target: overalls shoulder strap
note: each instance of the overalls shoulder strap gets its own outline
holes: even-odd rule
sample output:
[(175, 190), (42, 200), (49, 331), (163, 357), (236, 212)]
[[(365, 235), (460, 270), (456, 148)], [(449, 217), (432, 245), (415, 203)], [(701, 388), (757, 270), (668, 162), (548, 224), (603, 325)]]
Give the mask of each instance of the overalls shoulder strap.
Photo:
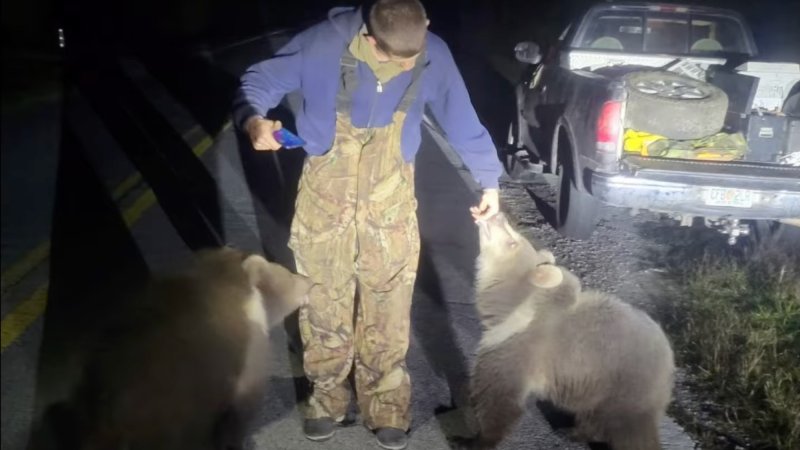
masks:
[[(356, 89), (358, 81), (357, 66), (358, 68), (358, 61), (353, 55), (346, 46), (340, 59), (340, 74), (339, 85), (336, 98), (336, 111), (350, 115), (352, 107), (352, 96)], [(423, 48), (423, 50), (417, 59), (414, 67), (412, 70), (412, 78), (398, 105), (396, 111), (401, 112), (406, 112), (417, 96), (421, 79), (421, 75), (426, 63), (426, 52)]]

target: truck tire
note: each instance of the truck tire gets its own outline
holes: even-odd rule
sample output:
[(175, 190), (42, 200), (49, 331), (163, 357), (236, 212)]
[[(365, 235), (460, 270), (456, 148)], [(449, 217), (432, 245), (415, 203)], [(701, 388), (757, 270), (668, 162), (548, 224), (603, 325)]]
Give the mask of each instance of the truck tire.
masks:
[(766, 242), (778, 243), (780, 242), (784, 250), (791, 247), (791, 243), (794, 243), (800, 247), (800, 225), (780, 222), (775, 220), (754, 220), (750, 222), (750, 235), (753, 240), (761, 243)]
[(710, 84), (666, 71), (631, 72), (623, 77), (628, 95), (626, 106), (624, 127), (664, 136), (668, 138), (681, 140), (702, 138), (719, 132), (723, 126), (728, 106), (728, 98), (724, 91)]
[(556, 228), (559, 233), (567, 237), (580, 240), (588, 239), (595, 230), (598, 220), (600, 205), (599, 201), (588, 193), (577, 189), (575, 178), (573, 174), (574, 168), (569, 150), (559, 152), (559, 160), (557, 170), (559, 181), (559, 190), (556, 202)]
[(797, 118), (800, 118), (800, 81), (793, 86), (784, 102), (782, 110), (786, 115)]

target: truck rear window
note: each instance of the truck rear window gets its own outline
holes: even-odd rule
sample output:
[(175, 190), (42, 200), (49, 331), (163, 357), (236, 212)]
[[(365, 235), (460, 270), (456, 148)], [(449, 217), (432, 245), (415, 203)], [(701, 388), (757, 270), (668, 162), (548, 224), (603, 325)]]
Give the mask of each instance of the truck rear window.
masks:
[(742, 26), (737, 20), (723, 16), (663, 13), (648, 13), (612, 11), (601, 11), (588, 21), (588, 25), (578, 38), (578, 48), (633, 53), (657, 53), (680, 54), (748, 53)]

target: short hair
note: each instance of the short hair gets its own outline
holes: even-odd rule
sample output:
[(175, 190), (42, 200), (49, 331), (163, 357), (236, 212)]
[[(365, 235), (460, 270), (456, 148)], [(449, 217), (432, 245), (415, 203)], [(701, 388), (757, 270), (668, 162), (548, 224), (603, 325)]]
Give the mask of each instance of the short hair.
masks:
[(427, 29), (427, 17), (423, 4), (418, 0), (377, 0), (370, 9), (367, 26), (369, 34), (375, 39), (379, 49), (388, 54), (399, 57), (411, 57), (421, 52), (424, 46)]

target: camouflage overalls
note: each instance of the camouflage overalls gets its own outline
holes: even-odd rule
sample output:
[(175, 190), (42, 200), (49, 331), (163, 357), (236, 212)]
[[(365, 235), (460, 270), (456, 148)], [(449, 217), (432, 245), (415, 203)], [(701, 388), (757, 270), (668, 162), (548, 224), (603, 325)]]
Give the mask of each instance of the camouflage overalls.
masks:
[(405, 360), (409, 344), (411, 299), (419, 257), (419, 242), (413, 164), (405, 161), (401, 153), (400, 138), (406, 112), (416, 95), (425, 58), (421, 54), (413, 71), (412, 80), (389, 125), (381, 128), (355, 128), (350, 121), (350, 93), (356, 81), (355, 71), (356, 61), (347, 49), (342, 56), (342, 79), (337, 97), (337, 115), (335, 141), (330, 151), (322, 156), (309, 156), (304, 164), (291, 231), (290, 246), (294, 251), (297, 270), (323, 286), (313, 291), (309, 305), (300, 310), (299, 321), (304, 350), (305, 372), (314, 385), (305, 413), (307, 418), (331, 417), (341, 421), (351, 398), (347, 378), (354, 362), (358, 406), (368, 428), (392, 427), (407, 430), (410, 424), (410, 379)]

